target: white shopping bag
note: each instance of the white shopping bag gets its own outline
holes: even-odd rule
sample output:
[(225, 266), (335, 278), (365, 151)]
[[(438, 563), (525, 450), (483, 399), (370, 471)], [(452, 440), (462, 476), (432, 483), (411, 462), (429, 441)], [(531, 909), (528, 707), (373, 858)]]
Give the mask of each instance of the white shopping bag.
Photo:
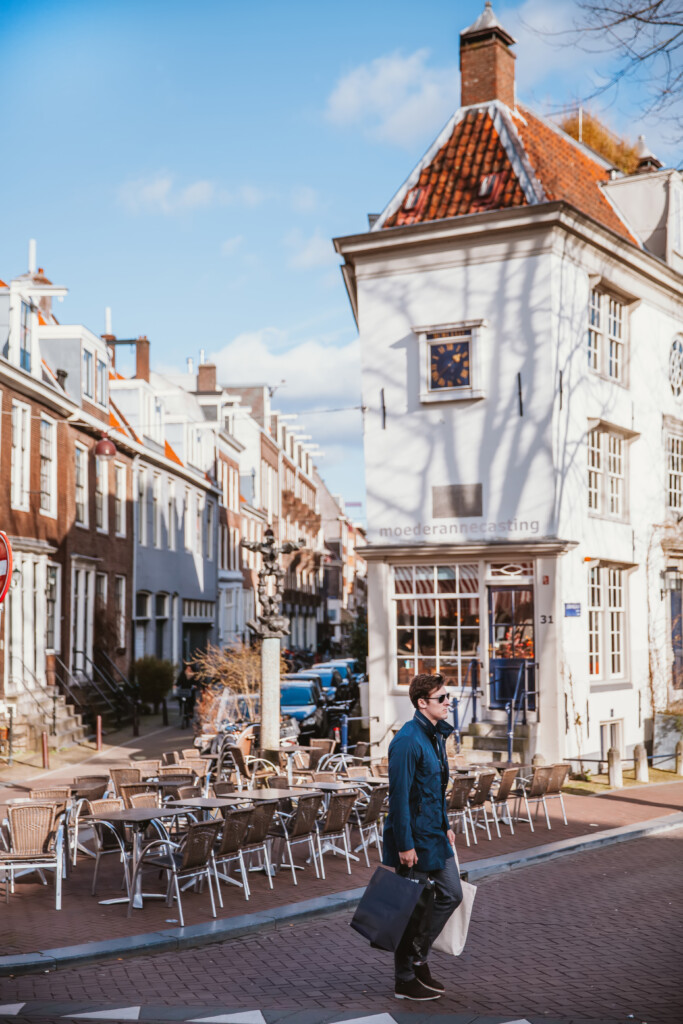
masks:
[[(476, 887), (468, 882), (460, 880), (463, 892), (463, 900), (446, 922), (445, 926), (435, 940), (432, 947), (435, 950), (457, 956), (461, 954), (465, 946), (474, 899), (476, 892)], [(457, 866), (459, 871), (458, 855), (454, 852)]]

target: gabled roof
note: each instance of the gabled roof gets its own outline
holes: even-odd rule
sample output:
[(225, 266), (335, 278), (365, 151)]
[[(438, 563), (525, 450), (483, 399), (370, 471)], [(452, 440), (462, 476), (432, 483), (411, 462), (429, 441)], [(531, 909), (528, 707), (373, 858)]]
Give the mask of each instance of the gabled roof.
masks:
[(422, 223), (486, 211), (563, 200), (635, 244), (640, 245), (610, 204), (600, 185), (609, 179), (609, 165), (563, 132), (525, 109), (519, 109), (514, 114), (500, 101), (495, 100), (485, 104), (459, 109), (373, 226), (373, 231), (409, 224)]

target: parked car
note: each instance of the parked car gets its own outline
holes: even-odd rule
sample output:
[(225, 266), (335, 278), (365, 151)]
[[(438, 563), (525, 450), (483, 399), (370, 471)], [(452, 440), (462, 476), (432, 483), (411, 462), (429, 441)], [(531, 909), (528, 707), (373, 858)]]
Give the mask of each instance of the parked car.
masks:
[(359, 696), (358, 681), (352, 672), (350, 667), (346, 660), (341, 659), (316, 665), (307, 671), (319, 671), (332, 669), (338, 673), (342, 679), (342, 685), (337, 687), (337, 693), (338, 699), (355, 701)]
[(344, 679), (337, 669), (332, 666), (322, 666), (316, 665), (308, 669), (288, 675), (286, 678), (291, 679), (296, 679), (319, 680), (324, 694), (329, 698), (334, 695), (339, 686), (343, 685)]
[(281, 680), (281, 713), (297, 720), (300, 729), (299, 742), (305, 745), (310, 738), (326, 737), (328, 733), (328, 722), (327, 699), (324, 694), (319, 679), (300, 679), (289, 676)]

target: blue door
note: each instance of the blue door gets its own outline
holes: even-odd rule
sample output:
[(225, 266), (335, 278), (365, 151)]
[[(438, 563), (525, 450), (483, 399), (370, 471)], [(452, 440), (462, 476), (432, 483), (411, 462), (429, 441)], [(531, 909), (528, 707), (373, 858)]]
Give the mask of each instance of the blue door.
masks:
[[(533, 671), (525, 672), (527, 663), (533, 662), (535, 654), (534, 629), (534, 593), (531, 585), (517, 587), (509, 586), (489, 587), (489, 664), (490, 684), (489, 707), (503, 710), (507, 703), (513, 699), (519, 682), (524, 686), (527, 679), (529, 691), (535, 690)], [(535, 710), (535, 697), (531, 692), (528, 702), (528, 710)]]

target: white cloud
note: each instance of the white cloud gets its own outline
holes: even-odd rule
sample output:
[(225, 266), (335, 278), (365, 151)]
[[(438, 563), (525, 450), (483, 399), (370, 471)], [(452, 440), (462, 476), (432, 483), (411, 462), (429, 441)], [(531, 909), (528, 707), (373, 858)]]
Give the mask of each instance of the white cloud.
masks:
[(409, 147), (428, 133), (438, 130), (457, 106), (459, 101), (459, 75), (455, 66), (439, 69), (428, 66), (429, 50), (421, 49), (409, 55), (398, 53), (379, 57), (350, 71), (339, 80), (328, 99), (326, 115), (331, 122), (341, 125), (360, 125), (369, 137)]
[(338, 263), (338, 256), (330, 239), (317, 230), (312, 236), (304, 237), (299, 230), (295, 229), (286, 236), (284, 243), (291, 253), (286, 264), (293, 269), (309, 269), (326, 267)]
[(132, 213), (160, 213), (166, 215), (197, 209), (211, 205), (216, 195), (215, 185), (207, 180), (199, 180), (183, 187), (176, 187), (172, 174), (161, 173), (154, 176), (129, 181), (120, 186), (119, 197), (124, 206)]
[(305, 213), (314, 212), (319, 209), (320, 203), (318, 192), (313, 188), (309, 186), (302, 186), (291, 189), (291, 203), (292, 207), (295, 211)]
[(243, 235), (235, 235), (223, 241), (220, 248), (221, 254), (224, 256), (228, 256), (233, 255), (242, 244), (244, 240)]

